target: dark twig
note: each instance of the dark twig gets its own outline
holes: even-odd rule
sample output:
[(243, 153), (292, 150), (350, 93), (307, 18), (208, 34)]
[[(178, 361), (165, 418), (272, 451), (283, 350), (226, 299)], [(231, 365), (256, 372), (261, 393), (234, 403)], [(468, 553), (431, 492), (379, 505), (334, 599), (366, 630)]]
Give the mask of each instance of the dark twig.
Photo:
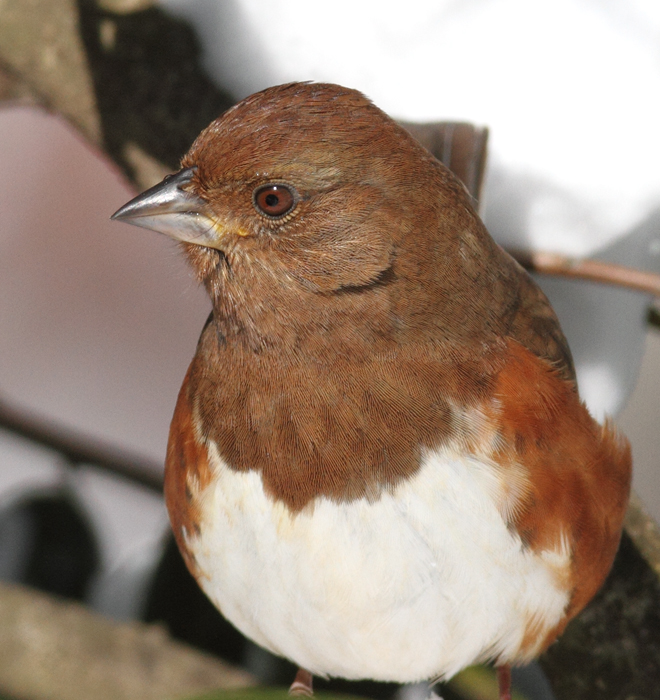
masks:
[(93, 464), (105, 469), (158, 492), (162, 491), (162, 466), (142, 457), (114, 447), (76, 431), (72, 430), (43, 417), (36, 417), (25, 412), (9, 406), (6, 401), (0, 400), (0, 426), (35, 443), (59, 452), (74, 467), (84, 464)]

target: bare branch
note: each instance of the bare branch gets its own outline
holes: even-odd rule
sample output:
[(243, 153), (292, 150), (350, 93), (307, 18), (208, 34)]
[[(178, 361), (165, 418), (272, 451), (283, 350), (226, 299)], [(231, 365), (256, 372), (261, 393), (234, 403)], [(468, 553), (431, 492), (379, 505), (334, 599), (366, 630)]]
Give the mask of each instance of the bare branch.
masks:
[(78, 603), (61, 601), (42, 593), (21, 587), (1, 584), (0, 592), (0, 693), (33, 700), (161, 700), (218, 688), (233, 689), (247, 687), (253, 683), (250, 676), (209, 655), (172, 640), (161, 627), (136, 623), (116, 623), (93, 613)]
[(102, 141), (100, 119), (85, 51), (79, 29), (77, 8), (74, 0), (4, 0), (2, 7), (2, 19), (0, 34), (0, 62), (15, 79), (27, 85), (44, 105), (62, 115), (76, 127), (92, 143), (100, 147)]
[(598, 282), (618, 286), (643, 292), (656, 296), (660, 296), (660, 275), (611, 263), (594, 260), (582, 260), (554, 253), (540, 251), (534, 252), (515, 250), (507, 251), (527, 270), (553, 276), (559, 276)]

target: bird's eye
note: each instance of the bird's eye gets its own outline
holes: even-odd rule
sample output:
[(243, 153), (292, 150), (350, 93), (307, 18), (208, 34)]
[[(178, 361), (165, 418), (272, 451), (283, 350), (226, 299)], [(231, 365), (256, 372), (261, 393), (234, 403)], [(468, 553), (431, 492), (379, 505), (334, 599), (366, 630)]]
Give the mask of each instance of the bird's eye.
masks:
[(296, 203), (296, 197), (290, 188), (286, 186), (278, 184), (272, 184), (257, 188), (254, 193), (253, 198), (254, 204), (258, 211), (272, 218), (278, 218), (284, 216), (292, 210)]

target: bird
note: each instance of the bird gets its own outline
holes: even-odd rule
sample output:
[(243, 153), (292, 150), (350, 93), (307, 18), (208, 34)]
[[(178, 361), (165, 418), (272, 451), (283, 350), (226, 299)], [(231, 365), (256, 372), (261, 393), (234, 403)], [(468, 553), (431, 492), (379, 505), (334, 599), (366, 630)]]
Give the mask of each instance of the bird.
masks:
[(112, 218), (163, 233), (178, 241), (197, 279), (206, 289), (213, 305), (176, 402), (167, 448), (164, 492), (173, 532), (187, 566), (213, 604), (248, 638), (299, 667), (290, 693), (311, 696), (313, 676), (434, 683), (478, 662), (496, 666), (501, 700), (510, 699), (511, 667), (533, 661), (557, 638), (600, 588), (617, 552), (631, 481), (631, 447), (610, 421), (598, 424), (580, 400), (571, 352), (550, 303), (535, 282), (489, 235), (463, 185), (406, 131), (358, 91), (329, 83), (303, 82), (270, 87), (241, 100), (202, 131), (181, 161), (181, 169), (118, 210)]

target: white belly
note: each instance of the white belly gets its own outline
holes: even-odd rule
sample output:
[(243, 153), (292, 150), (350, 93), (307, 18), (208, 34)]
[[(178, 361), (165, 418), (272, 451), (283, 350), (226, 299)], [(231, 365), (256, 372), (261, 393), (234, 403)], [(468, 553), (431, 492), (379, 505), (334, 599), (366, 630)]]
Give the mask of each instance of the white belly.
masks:
[(518, 656), (524, 634), (531, 622), (548, 631), (560, 621), (569, 596), (560, 583), (571, 556), (565, 547), (538, 555), (523, 549), (520, 538), (508, 530), (498, 510), (491, 468), (449, 452), (430, 454), (416, 476), (374, 501), (361, 500), (339, 505), (322, 497), (296, 516), (264, 493), (259, 472), (232, 472), (221, 460), (211, 444), (212, 465), (217, 478), (204, 492), (195, 494), (201, 501), (201, 535), (187, 540), (203, 575), (200, 583), (211, 600), (238, 629), (259, 644), (318, 675), (410, 682), (453, 674), (469, 664), (489, 658), (524, 660)]

